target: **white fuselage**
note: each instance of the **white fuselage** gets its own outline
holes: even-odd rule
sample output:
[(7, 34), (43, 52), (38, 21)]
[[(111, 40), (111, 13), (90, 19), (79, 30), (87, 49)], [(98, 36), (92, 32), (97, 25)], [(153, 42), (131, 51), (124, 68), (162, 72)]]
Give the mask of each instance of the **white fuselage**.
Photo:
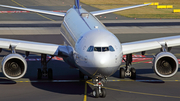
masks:
[(107, 77), (111, 75), (117, 71), (122, 61), (122, 47), (119, 41), (116, 37), (115, 35), (108, 31), (104, 25), (94, 16), (90, 14), (90, 13), (83, 9), (79, 9), (71, 8), (72, 9), (68, 10), (65, 17), (61, 27), (61, 31), (66, 39), (69, 43), (74, 49), (72, 57), (76, 66), (85, 74), (92, 77), (94, 76), (98, 77), (102, 76), (103, 77)]

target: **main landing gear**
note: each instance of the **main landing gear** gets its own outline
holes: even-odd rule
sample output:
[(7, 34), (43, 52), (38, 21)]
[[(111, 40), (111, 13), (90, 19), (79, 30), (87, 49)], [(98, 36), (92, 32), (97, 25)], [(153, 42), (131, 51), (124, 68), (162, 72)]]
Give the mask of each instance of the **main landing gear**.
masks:
[(37, 79), (39, 79), (39, 80), (43, 78), (41, 77), (48, 77), (49, 80), (52, 80), (53, 78), (53, 72), (51, 68), (50, 67), (47, 71), (47, 64), (52, 58), (52, 57), (47, 61), (46, 62), (47, 56), (46, 54), (41, 54), (41, 63), (42, 69), (40, 68), (38, 68), (37, 73)]
[(123, 59), (126, 63), (125, 70), (124, 68), (120, 68), (119, 72), (120, 76), (119, 74), (120, 78), (124, 79), (126, 77), (130, 77), (130, 78), (135, 80), (136, 78), (136, 72), (135, 68), (131, 67), (132, 59), (132, 54), (128, 54), (126, 55), (126, 59), (127, 60)]
[(99, 77), (95, 79), (92, 79), (95, 87), (96, 87), (93, 91), (93, 95), (95, 98), (102, 97), (102, 98), (106, 97), (106, 92), (105, 88), (101, 88), (103, 87), (103, 82), (102, 78), (99, 78)]

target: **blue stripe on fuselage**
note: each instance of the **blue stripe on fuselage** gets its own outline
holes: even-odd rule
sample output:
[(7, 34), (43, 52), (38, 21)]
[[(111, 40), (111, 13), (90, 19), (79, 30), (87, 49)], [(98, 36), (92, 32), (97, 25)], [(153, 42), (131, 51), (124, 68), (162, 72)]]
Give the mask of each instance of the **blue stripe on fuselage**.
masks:
[(75, 4), (76, 3), (75, 5), (77, 9), (80, 9), (80, 1), (78, 0), (76, 0)]

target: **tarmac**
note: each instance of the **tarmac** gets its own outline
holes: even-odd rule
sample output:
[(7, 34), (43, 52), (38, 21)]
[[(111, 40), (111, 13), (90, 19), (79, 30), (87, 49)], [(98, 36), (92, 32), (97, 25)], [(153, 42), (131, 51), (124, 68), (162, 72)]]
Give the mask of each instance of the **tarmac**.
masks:
[[(108, 82), (104, 84), (107, 94), (106, 98), (96, 98), (92, 97), (92, 92), (93, 86), (90, 84), (88, 84), (84, 81), (79, 81), (79, 71), (76, 69), (71, 67), (63, 61), (54, 59), (48, 63), (48, 67), (53, 69), (54, 80), (50, 81), (45, 78), (42, 80), (37, 80), (37, 68), (41, 67), (40, 61), (38, 61), (40, 57), (39, 54), (32, 53), (28, 58), (28, 69), (26, 75), (22, 79), (16, 80), (10, 80), (4, 77), (3, 73), (0, 71), (0, 101), (10, 101), (14, 100), (16, 101), (23, 100), (30, 101), (35, 100), (42, 101), (55, 101), (59, 100), (64, 101), (105, 101), (127, 101), (131, 100), (136, 101), (160, 101), (158, 100), (168, 101), (172, 100), (175, 101), (179, 101), (180, 97), (180, 72), (171, 78), (162, 78), (157, 76), (153, 71), (151, 63), (145, 63), (151, 61), (151, 59), (147, 61), (142, 61), (134, 62), (132, 66), (136, 68), (137, 74), (137, 79), (134, 81), (129, 78), (123, 79), (119, 79), (119, 73), (118, 71), (110, 77), (108, 78)], [(60, 23), (62, 22), (62, 18), (44, 15), (42, 15), (49, 18), (55, 21), (47, 19), (34, 13), (17, 13), (13, 14), (0, 14), (0, 38), (7, 38), (24, 40), (40, 42), (49, 43), (59, 44), (63, 44), (64, 40), (60, 32)], [(178, 19), (166, 20), (168, 19), (138, 19), (126, 18), (113, 14), (103, 15), (107, 17), (107, 18), (98, 17), (106, 26), (111, 32), (113, 32), (122, 43), (127, 42), (168, 36), (179, 35), (180, 33), (180, 20)], [(25, 0), (1, 0), (0, 4), (5, 4), (14, 6), (18, 6), (18, 4), (24, 5), (26, 7), (46, 9), (52, 10), (56, 10), (61, 6), (62, 10), (67, 10), (68, 7), (73, 4), (73, 0), (32, 0), (31, 1)], [(180, 55), (179, 51), (180, 47), (174, 47), (171, 52), (180, 60)], [(154, 50), (150, 51), (146, 51), (146, 55), (151, 57), (160, 51), (158, 50)], [(9, 50), (2, 50), (0, 57), (2, 59), (6, 55), (10, 54)], [(83, 4), (81, 5), (89, 11), (92, 11), (97, 9)], [(16, 51), (20, 54), (24, 55), (24, 52), (20, 51)], [(11, 9), (0, 8), (0, 10), (13, 10)], [(118, 17), (123, 19), (119, 20), (114, 19), (118, 16)], [(134, 54), (139, 56), (139, 53)], [(120, 66), (123, 67), (124, 63)]]

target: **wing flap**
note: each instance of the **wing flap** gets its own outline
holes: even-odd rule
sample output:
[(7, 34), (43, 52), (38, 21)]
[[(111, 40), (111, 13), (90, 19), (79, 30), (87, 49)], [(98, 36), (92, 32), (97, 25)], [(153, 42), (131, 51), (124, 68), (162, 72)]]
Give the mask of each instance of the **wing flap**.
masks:
[(169, 47), (179, 46), (180, 44), (180, 38), (176, 38), (178, 39), (173, 39), (169, 40), (166, 42)]
[(150, 50), (161, 48), (163, 44), (167, 44), (168, 47), (171, 47), (180, 46), (180, 35), (178, 36), (174, 36), (168, 37), (158, 38), (146, 40), (131, 42), (126, 43), (122, 43), (123, 53), (124, 54), (129, 54), (139, 52)]
[(43, 10), (33, 9), (20, 7), (11, 6), (5, 5), (0, 5), (0, 7), (10, 8), (15, 9), (21, 10), (25, 10), (33, 12), (46, 14), (51, 15), (64, 17), (66, 13), (56, 12)]
[(95, 15), (100, 15), (114, 12), (119, 11), (130, 9), (144, 6), (150, 5), (152, 3), (147, 3), (149, 4), (144, 4), (132, 6), (126, 7), (117, 8), (113, 9), (103, 10), (90, 12), (92, 15), (97, 16)]

